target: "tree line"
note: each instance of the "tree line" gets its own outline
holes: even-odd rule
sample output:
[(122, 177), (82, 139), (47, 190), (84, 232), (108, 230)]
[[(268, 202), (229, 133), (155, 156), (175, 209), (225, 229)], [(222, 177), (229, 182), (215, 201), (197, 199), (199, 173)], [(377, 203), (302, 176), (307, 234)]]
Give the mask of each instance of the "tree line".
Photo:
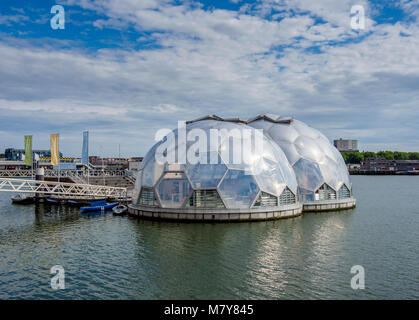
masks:
[(365, 151), (361, 152), (343, 152), (341, 153), (346, 163), (359, 163), (365, 159), (371, 157), (377, 157), (384, 158), (388, 160), (419, 160), (419, 152), (411, 152), (389, 151), (382, 151), (376, 152)]

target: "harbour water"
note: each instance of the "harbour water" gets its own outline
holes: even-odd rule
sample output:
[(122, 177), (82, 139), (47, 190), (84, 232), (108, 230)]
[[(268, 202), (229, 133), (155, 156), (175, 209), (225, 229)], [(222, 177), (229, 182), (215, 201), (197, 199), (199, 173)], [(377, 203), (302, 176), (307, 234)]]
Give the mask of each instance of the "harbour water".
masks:
[[(307, 213), (300, 217), (277, 221), (209, 224), (147, 221), (134, 218), (114, 216), (110, 213), (93, 216), (80, 215), (78, 209), (61, 206), (40, 205), (20, 206), (11, 204), (11, 194), (0, 193), (0, 299), (395, 299), (419, 299), (419, 177), (377, 176), (352, 176), (354, 192), (358, 204), (355, 209), (339, 212)], [(350, 285), (351, 277), (350, 268), (359, 264), (365, 268), (365, 290), (353, 290)], [(59, 264), (65, 268), (65, 290), (52, 290), (50, 268)]]

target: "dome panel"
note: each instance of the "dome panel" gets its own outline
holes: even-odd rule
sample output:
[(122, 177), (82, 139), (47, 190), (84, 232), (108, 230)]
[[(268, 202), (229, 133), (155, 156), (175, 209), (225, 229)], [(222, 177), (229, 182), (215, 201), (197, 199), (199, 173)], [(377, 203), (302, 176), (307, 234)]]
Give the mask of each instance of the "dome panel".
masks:
[(142, 185), (142, 171), (141, 169), (137, 172), (136, 176), (134, 190), (132, 197), (132, 199), (134, 203), (138, 203), (140, 192)]
[(150, 159), (143, 169), (142, 172), (142, 185), (148, 187), (153, 187), (160, 178), (162, 174), (164, 169), (164, 165), (159, 163), (154, 159)]
[(299, 187), (313, 192), (317, 190), (324, 182), (320, 169), (317, 164), (304, 159), (301, 159), (295, 163), (293, 167), (296, 175)]
[(162, 207), (167, 208), (179, 208), (183, 206), (183, 204), (189, 197), (192, 189), (188, 180), (185, 174), (181, 172), (168, 172), (170, 173), (165, 173), (161, 180), (158, 183), (156, 187), (157, 193), (161, 203)]
[(336, 158), (336, 154), (333, 150), (334, 147), (329, 141), (323, 134), (320, 134), (319, 138), (316, 141), (317, 144), (324, 154), (333, 160), (337, 159)]
[(300, 156), (305, 159), (313, 162), (318, 163), (324, 161), (324, 152), (322, 151), (314, 140), (308, 137), (304, 136), (299, 136), (296, 140), (294, 144)]
[[(244, 170), (249, 168), (249, 164), (245, 163), (243, 158), (244, 154), (242, 150), (243, 146), (243, 142), (241, 138), (235, 137), (230, 137), (226, 138), (224, 137), (220, 143), (219, 154), (222, 160), (227, 166), (228, 168), (233, 169)], [(250, 152), (246, 155), (251, 159), (259, 156), (254, 153)]]
[(297, 162), (301, 157), (296, 148), (294, 144), (290, 143), (285, 143), (285, 142), (280, 144), (281, 149), (283, 150), (291, 166)]
[(288, 124), (276, 124), (271, 127), (271, 128), (268, 133), (272, 138), (275, 142), (282, 141), (290, 143), (293, 143), (300, 135), (298, 131), (290, 125)]
[(261, 166), (260, 173), (255, 175), (256, 180), (260, 189), (264, 191), (273, 195), (280, 196), (283, 190), (285, 189), (286, 185), (283, 178), (281, 169), (279, 168), (278, 164), (272, 162), (266, 159), (262, 158), (259, 162), (257, 166)]
[(231, 170), (229, 169), (226, 175), (223, 179), (218, 189), (220, 195), (226, 204), (227, 208), (250, 208), (253, 203), (258, 195), (259, 189), (257, 183), (252, 175), (247, 175), (244, 171), (236, 170)]
[(352, 184), (351, 185), (349, 173), (345, 163), (341, 155), (339, 153), (340, 157), (337, 160), (337, 164), (340, 175), (340, 180), (344, 183), (345, 183), (348, 188), (351, 188)]
[(292, 126), (298, 131), (299, 135), (302, 135), (313, 139), (317, 139), (319, 136), (319, 131), (315, 129), (310, 127), (304, 123), (298, 120), (294, 120)]
[(282, 172), (284, 179), (287, 183), (288, 188), (292, 191), (295, 196), (297, 194), (298, 186), (296, 175), (293, 168), (292, 167), (289, 163), (286, 163), (284, 166), (287, 168), (284, 170), (282, 170)]
[(224, 175), (227, 169), (226, 165), (222, 163), (218, 153), (213, 153), (213, 157), (219, 160), (217, 164), (210, 164), (211, 153), (207, 153), (206, 157), (208, 162), (203, 164), (199, 163), (192, 165), (194, 164), (189, 164), (186, 171), (187, 175), (191, 181), (193, 188), (216, 188)]
[(334, 161), (327, 156), (326, 156), (324, 162), (319, 164), (320, 170), (325, 181), (327, 181), (327, 184), (331, 187), (336, 191), (338, 187), (340, 178), (339, 171), (340, 171), (335, 161)]

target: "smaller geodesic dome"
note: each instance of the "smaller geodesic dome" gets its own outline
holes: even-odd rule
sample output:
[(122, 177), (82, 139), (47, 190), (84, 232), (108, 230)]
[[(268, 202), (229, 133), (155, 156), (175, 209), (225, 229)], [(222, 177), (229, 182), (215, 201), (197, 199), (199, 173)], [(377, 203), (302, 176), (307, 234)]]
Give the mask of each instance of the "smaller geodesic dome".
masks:
[[(196, 152), (196, 141), (182, 140), (180, 129), (173, 130), (171, 139), (167, 136), (153, 146), (146, 155), (138, 172), (133, 200), (134, 205), (141, 206), (176, 209), (189, 209), (194, 208), (207, 209), (239, 209), (243, 210), (261, 207), (279, 207), (297, 203), (297, 181), (294, 173), (285, 155), (275, 142), (260, 132), (264, 151), (260, 155), (251, 148), (243, 148), (242, 152), (249, 161), (234, 162), (236, 150), (230, 144), (239, 143), (243, 146), (248, 139), (250, 144), (256, 139), (257, 130), (244, 124), (222, 121), (218, 121), (216, 117), (212, 117), (192, 121), (186, 125), (186, 137), (190, 134), (204, 134), (210, 138), (212, 129), (242, 132), (240, 136), (220, 136), (215, 143), (205, 142), (205, 151)], [(167, 157), (171, 151), (176, 155), (175, 161), (158, 161)], [(199, 161), (191, 161), (190, 155), (198, 157)], [(170, 144), (168, 139), (175, 143)]]
[(286, 155), (289, 162), (292, 166), (296, 175), (299, 188), (299, 192), (303, 201), (325, 200), (342, 199), (351, 197), (351, 184), (348, 171), (345, 163), (340, 153), (329, 141), (322, 133), (300, 121), (294, 119), (290, 117), (280, 117), (276, 115), (269, 114), (265, 115), (261, 115), (247, 121), (248, 125), (259, 129), (263, 129), (265, 134), (275, 141), (279, 145)]

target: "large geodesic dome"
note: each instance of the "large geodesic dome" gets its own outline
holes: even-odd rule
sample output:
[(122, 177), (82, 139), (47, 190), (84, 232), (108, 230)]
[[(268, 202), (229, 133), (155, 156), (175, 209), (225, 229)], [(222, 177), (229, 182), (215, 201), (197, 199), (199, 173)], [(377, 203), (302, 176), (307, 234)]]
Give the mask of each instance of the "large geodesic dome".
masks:
[(340, 153), (329, 141), (322, 133), (300, 121), (287, 117), (281, 117), (274, 115), (268, 114), (266, 115), (261, 115), (247, 121), (248, 125), (259, 129), (263, 129), (265, 134), (277, 143), (284, 152), (297, 177), (299, 191), (303, 201), (325, 200), (342, 199), (351, 197), (351, 184), (348, 171), (344, 161)]
[[(284, 153), (278, 145), (268, 137), (251, 127), (244, 124), (210, 119), (199, 119), (186, 124), (186, 135), (188, 139), (182, 140), (180, 129), (173, 130), (173, 136), (168, 135), (154, 145), (145, 156), (138, 172), (133, 200), (135, 206), (180, 209), (206, 208), (245, 209), (268, 207), (279, 207), (297, 203), (297, 182), (295, 174)], [(259, 153), (250, 148), (242, 148), (243, 157), (248, 161), (235, 161), (236, 150), (233, 145), (238, 142), (241, 146), (250, 145), (257, 138), (259, 133), (263, 146), (263, 152)], [(241, 132), (239, 136), (229, 134), (218, 136), (216, 141), (205, 141), (203, 150), (197, 148), (197, 140), (189, 141), (189, 135), (199, 137), (203, 134), (207, 137), (211, 137), (212, 131)], [(169, 154), (175, 154), (175, 161), (170, 161)]]

